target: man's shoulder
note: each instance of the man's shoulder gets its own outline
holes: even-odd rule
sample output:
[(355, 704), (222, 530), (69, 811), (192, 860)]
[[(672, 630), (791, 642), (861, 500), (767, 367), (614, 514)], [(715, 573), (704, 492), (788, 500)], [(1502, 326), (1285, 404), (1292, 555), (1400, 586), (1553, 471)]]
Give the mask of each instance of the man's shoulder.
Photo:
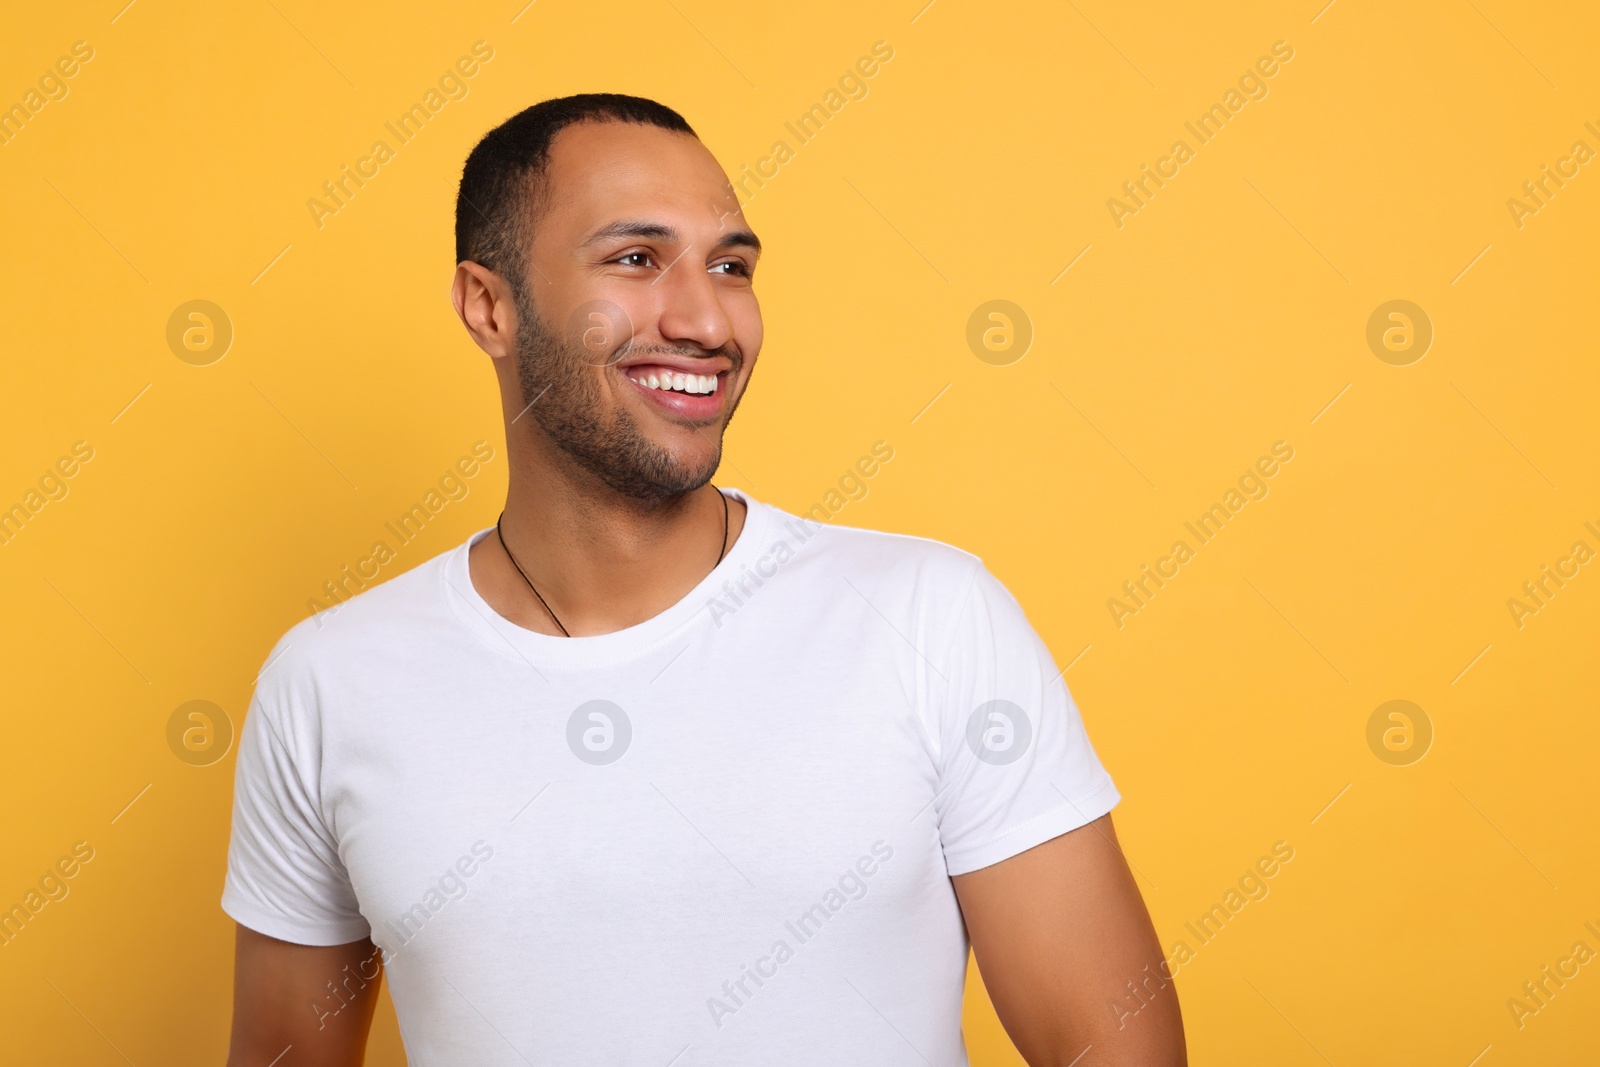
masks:
[(943, 599), (963, 594), (984, 567), (982, 559), (969, 551), (931, 537), (900, 533), (797, 517), (774, 507), (763, 556), (791, 555), (802, 571), (808, 567), (882, 590), (931, 593)]
[(258, 690), (265, 693), (283, 686), (304, 682), (326, 669), (355, 670), (384, 657), (406, 658), (417, 648), (419, 636), (430, 627), (449, 622), (452, 616), (442, 591), (451, 557), (465, 549), (465, 543), (452, 547), (399, 574), (369, 586), (297, 622), (282, 634), (265, 660), (258, 679)]

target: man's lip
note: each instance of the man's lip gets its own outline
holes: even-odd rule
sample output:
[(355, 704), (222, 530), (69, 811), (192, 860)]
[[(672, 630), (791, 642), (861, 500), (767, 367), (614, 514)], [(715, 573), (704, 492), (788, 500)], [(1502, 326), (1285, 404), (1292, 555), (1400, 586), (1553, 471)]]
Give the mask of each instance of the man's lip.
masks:
[[(711, 394), (692, 394), (653, 388), (635, 381), (624, 369), (619, 368), (623, 377), (629, 381), (629, 386), (644, 395), (644, 399), (666, 413), (694, 422), (712, 422), (719, 418), (724, 408), (724, 395), (732, 377), (731, 373), (718, 374), (716, 391)], [(635, 366), (656, 365), (641, 363)], [(707, 373), (702, 370), (694, 373)]]
[(714, 358), (666, 355), (646, 354), (635, 358), (629, 357), (614, 364), (625, 373), (632, 368), (647, 367), (657, 367), (674, 372), (689, 374), (718, 375), (732, 370), (732, 362), (725, 358)]

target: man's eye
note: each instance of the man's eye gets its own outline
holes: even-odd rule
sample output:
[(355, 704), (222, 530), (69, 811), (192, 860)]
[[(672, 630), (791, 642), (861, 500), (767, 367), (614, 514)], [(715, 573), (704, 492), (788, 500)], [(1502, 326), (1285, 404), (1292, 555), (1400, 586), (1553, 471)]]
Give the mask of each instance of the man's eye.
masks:
[(747, 265), (740, 261), (735, 260), (714, 264), (711, 269), (716, 271), (722, 268), (729, 268), (728, 273), (736, 276), (749, 277), (751, 272)]
[(632, 266), (643, 266), (647, 265), (650, 257), (649, 253), (641, 252), (626, 253), (615, 261), (617, 262)]

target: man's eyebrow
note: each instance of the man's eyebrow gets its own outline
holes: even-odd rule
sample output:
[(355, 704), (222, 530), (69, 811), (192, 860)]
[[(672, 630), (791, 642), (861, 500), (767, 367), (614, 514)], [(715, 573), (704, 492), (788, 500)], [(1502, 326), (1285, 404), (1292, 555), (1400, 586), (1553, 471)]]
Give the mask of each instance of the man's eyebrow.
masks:
[(591, 233), (582, 243), (581, 247), (621, 238), (638, 238), (674, 242), (678, 240), (679, 234), (673, 227), (660, 223), (638, 220), (625, 220), (613, 222)]
[(762, 250), (762, 244), (758, 237), (752, 232), (748, 230), (736, 230), (726, 234), (714, 245), (714, 249), (741, 247), (752, 249), (759, 257)]
[[(674, 243), (680, 240), (680, 233), (673, 227), (663, 223), (640, 220), (625, 220), (613, 222), (593, 232), (582, 242), (581, 247), (627, 238), (664, 241)], [(750, 230), (737, 230), (723, 234), (712, 248), (717, 249), (740, 247), (752, 249), (759, 255), (763, 247), (758, 237)]]

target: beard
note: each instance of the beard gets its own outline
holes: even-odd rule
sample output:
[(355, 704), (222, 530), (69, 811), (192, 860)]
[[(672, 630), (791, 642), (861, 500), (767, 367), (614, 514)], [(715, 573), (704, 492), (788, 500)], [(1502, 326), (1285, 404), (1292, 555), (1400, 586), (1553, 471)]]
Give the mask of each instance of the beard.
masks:
[[(602, 387), (592, 374), (593, 351), (549, 329), (524, 293), (515, 294), (519, 318), (516, 366), (525, 409), (543, 433), (576, 466), (628, 499), (653, 505), (708, 484), (720, 464), (722, 435), (738, 404), (735, 399), (722, 426), (715, 428), (715, 448), (707, 458), (685, 460), (654, 442), (641, 429), (632, 414), (618, 406), (608, 411)], [(626, 340), (604, 360), (608, 367), (621, 359), (632, 340)], [(736, 350), (720, 351), (734, 360), (732, 379), (742, 362)]]

